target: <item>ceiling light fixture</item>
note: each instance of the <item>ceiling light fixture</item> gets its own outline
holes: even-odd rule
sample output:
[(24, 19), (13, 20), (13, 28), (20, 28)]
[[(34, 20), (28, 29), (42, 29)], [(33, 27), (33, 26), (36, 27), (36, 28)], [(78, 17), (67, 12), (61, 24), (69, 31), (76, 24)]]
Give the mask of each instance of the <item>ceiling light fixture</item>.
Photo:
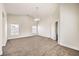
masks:
[(35, 22), (40, 21), (40, 20), (41, 19), (38, 18), (34, 19)]

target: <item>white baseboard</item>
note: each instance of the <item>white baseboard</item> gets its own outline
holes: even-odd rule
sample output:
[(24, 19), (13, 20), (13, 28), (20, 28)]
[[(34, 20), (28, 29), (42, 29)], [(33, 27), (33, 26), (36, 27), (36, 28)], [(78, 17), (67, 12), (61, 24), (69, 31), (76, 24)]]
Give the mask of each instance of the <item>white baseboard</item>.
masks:
[(73, 47), (65, 44), (59, 43), (58, 42), (59, 45), (70, 48), (76, 50), (78, 50), (79, 52), (79, 48), (77, 48), (73, 46)]
[(43, 35), (37, 34), (40, 36), (46, 37), (49, 38), (51, 37)]
[(33, 34), (29, 34), (31, 35), (22, 35), (14, 37), (9, 37), (8, 40), (11, 39), (20, 38), (24, 37), (33, 36)]
[(0, 55), (2, 55), (3, 54), (2, 47), (0, 47)]
[(51, 39), (56, 40), (56, 38), (50, 37)]
[(6, 46), (6, 42), (5, 44), (4, 42), (2, 46)]
[(6, 42), (2, 44), (2, 46), (6, 46), (7, 40)]
[(39, 36), (41, 36), (53, 39), (53, 40), (57, 40), (52, 37), (43, 35), (41, 35), (39, 34)]

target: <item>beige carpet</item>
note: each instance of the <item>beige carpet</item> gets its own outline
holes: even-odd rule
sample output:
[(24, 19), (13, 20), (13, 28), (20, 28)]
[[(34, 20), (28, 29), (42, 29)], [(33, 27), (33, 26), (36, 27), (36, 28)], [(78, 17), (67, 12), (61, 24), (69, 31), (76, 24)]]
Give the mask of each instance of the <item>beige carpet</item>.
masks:
[(3, 46), (3, 56), (71, 56), (69, 55), (74, 56), (79, 56), (79, 51), (78, 51), (68, 48), (58, 45), (57, 42), (49, 38), (44, 37), (40, 36), (33, 36), (29, 37), (21, 38), (16, 39), (8, 40), (7, 44), (4, 48)]

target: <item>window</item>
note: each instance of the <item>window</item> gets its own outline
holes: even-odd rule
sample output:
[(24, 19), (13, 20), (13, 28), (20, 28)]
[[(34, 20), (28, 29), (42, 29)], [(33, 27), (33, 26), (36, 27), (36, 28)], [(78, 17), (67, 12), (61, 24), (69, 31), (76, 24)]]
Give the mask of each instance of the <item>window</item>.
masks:
[(19, 24), (11, 24), (10, 27), (11, 27), (11, 31), (10, 34), (13, 35), (19, 35)]
[(32, 33), (36, 34), (37, 30), (36, 31), (37, 27), (36, 26), (32, 26)]

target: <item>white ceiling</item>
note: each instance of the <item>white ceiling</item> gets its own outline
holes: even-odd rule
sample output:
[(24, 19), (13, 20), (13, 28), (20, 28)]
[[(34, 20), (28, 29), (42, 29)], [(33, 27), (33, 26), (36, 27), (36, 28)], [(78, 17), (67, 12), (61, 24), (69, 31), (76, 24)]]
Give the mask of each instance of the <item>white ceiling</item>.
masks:
[[(8, 14), (21, 15), (28, 15), (34, 17), (44, 17), (53, 16), (51, 15), (55, 14), (57, 7), (58, 9), (58, 4), (52, 3), (7, 3), (5, 4), (4, 4), (6, 11)], [(38, 7), (38, 10), (35, 8)]]

